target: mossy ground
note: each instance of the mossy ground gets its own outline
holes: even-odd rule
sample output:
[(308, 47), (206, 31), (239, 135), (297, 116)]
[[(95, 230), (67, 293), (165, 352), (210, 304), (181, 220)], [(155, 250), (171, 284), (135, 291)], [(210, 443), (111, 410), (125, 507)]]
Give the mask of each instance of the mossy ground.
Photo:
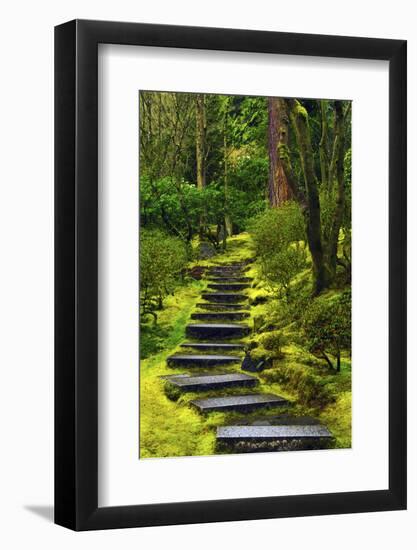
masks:
[[(154, 326), (151, 321), (141, 327), (140, 402), (140, 458), (208, 455), (215, 454), (215, 434), (217, 426), (242, 419), (242, 413), (210, 413), (205, 416), (189, 405), (189, 401), (197, 397), (208, 397), (218, 395), (219, 391), (181, 393), (173, 390), (161, 377), (186, 370), (166, 367), (166, 359), (170, 355), (182, 349), (178, 346), (185, 340), (185, 326), (201, 297), (201, 293), (206, 287), (206, 281), (187, 280), (165, 301), (164, 308), (158, 315), (158, 325)], [(288, 399), (292, 404), (289, 408), (271, 408), (264, 412), (255, 411), (245, 414), (245, 422), (260, 415), (274, 415), (287, 412), (299, 416), (312, 416), (325, 424), (335, 437), (335, 446), (341, 448), (351, 447), (351, 363), (348, 357), (343, 358), (341, 372), (337, 374), (332, 373), (305, 349), (291, 322), (281, 327), (286, 335), (287, 342), (280, 357), (273, 360), (271, 367), (258, 374), (259, 385), (252, 389), (244, 388), (245, 393), (256, 392), (275, 393)], [(261, 320), (268, 319), (271, 301), (277, 296), (261, 279), (258, 266), (255, 262), (248, 265), (246, 275), (253, 278), (253, 285), (248, 291), (250, 303), (250, 317), (247, 321), (252, 328)], [(243, 233), (228, 240), (227, 250), (209, 260), (193, 262), (203, 266), (227, 264), (252, 258), (254, 254), (249, 233)], [(254, 341), (258, 346), (255, 353), (263, 354), (261, 343), (262, 327), (242, 341)], [(229, 367), (209, 370), (212, 372), (241, 372), (240, 364)], [(221, 389), (223, 396), (241, 393), (243, 388)], [(301, 281), (308, 284), (308, 270), (298, 275), (294, 284)], [(329, 299), (337, 291), (333, 290), (328, 293)]]

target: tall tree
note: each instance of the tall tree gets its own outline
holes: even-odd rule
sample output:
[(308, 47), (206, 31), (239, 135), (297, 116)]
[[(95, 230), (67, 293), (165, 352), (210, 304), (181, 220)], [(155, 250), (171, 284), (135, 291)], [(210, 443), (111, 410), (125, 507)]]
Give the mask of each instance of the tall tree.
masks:
[(328, 139), (328, 118), (327, 114), (328, 108), (328, 100), (320, 100), (321, 128), (321, 134), (319, 146), (320, 165), (321, 177), (321, 183), (324, 188), (328, 188), (329, 182), (329, 162)]
[(324, 157), (320, 155), (322, 175), (328, 174), (327, 188), (331, 190), (334, 183), (336, 187), (336, 194), (330, 218), (328, 231), (323, 232), (322, 225), (319, 183), (316, 176), (314, 158), (308, 112), (297, 99), (286, 99), (285, 104), (296, 139), (302, 172), (302, 182), (298, 182), (291, 164), (288, 146), (283, 143), (279, 144), (280, 157), (289, 184), (303, 211), (309, 248), (312, 257), (314, 280), (314, 293), (318, 294), (324, 289), (329, 287), (336, 274), (337, 252), (340, 229), (342, 224), (345, 202), (344, 158), (346, 150), (345, 123), (349, 107), (344, 109), (342, 101), (334, 101), (334, 136), (331, 161), (330, 166), (324, 166)]
[[(205, 98), (204, 94), (196, 94), (195, 98), (196, 118), (196, 143), (197, 187), (200, 190), (204, 189), (206, 185), (206, 123), (205, 102)], [(204, 210), (200, 216), (200, 238), (202, 239), (205, 232), (206, 218), (206, 213)]]
[(340, 229), (342, 225), (345, 208), (346, 196), (344, 173), (344, 162), (346, 150), (346, 136), (345, 123), (346, 117), (350, 109), (350, 102), (347, 110), (344, 111), (342, 101), (335, 101), (335, 120), (334, 125), (335, 131), (332, 163), (330, 170), (331, 185), (335, 184), (336, 188), (335, 195), (335, 202), (330, 231), (328, 239), (328, 264), (332, 279), (335, 275), (338, 258), (337, 253)]
[(195, 98), (196, 102), (196, 146), (197, 180), (197, 187), (200, 189), (204, 188), (206, 183), (206, 169), (205, 165), (206, 161), (206, 125), (205, 102), (205, 98), (204, 94), (196, 94)]
[(270, 205), (276, 208), (292, 198), (293, 194), (289, 185), (287, 179), (278, 151), (281, 144), (287, 147), (288, 143), (288, 126), (289, 124), (285, 100), (278, 98), (269, 97), (268, 100), (268, 141), (269, 163), (269, 177), (268, 194)]
[(224, 248), (226, 245), (226, 237), (233, 235), (233, 226), (228, 209), (229, 203), (228, 176), (228, 145), (227, 134), (228, 130), (229, 110), (229, 106), (230, 100), (229, 96), (224, 96), (223, 107), (223, 153), (224, 175), (224, 199), (225, 205), (224, 230)]

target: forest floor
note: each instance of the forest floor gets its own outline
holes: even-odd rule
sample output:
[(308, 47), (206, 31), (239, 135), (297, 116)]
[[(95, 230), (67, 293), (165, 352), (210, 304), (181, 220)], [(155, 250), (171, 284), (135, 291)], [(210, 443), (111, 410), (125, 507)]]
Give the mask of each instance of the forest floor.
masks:
[[(180, 345), (185, 339), (185, 328), (195, 307), (207, 285), (206, 281), (189, 279), (165, 300), (164, 307), (158, 314), (158, 323), (155, 327), (151, 321), (141, 325), (140, 346), (141, 351), (140, 374), (140, 458), (209, 455), (215, 454), (216, 426), (230, 424), (239, 417), (239, 413), (227, 412), (213, 412), (204, 416), (188, 404), (192, 399), (212, 396), (213, 391), (198, 392), (171, 393), (161, 376), (176, 374), (181, 371), (167, 366), (167, 357), (181, 350)], [(258, 391), (280, 395), (292, 403), (288, 411), (291, 415), (314, 417), (326, 426), (335, 437), (335, 448), (347, 448), (351, 447), (351, 363), (349, 358), (343, 356), (340, 373), (335, 374), (309, 353), (304, 346), (299, 334), (294, 333), (294, 323), (290, 322), (282, 328), (288, 342), (283, 348), (281, 357), (274, 360), (270, 368), (258, 373), (250, 373), (259, 378)], [(250, 306), (250, 318), (244, 321), (253, 329), (258, 320), (268, 315), (269, 303), (277, 297), (261, 279), (259, 266), (255, 260), (246, 275), (253, 278), (252, 286), (248, 291)], [(209, 260), (194, 262), (193, 265), (209, 266), (242, 261), (254, 257), (251, 238), (247, 232), (228, 239), (227, 250)], [(241, 393), (241, 388), (222, 389), (222, 395), (231, 395)], [(258, 341), (262, 333), (254, 331), (245, 340)], [(238, 364), (227, 368), (227, 372), (242, 372)], [(246, 419), (258, 417), (259, 411), (245, 415)], [(339, 290), (331, 290), (327, 294), (331, 298)], [(281, 407), (279, 412), (285, 414), (286, 410)]]

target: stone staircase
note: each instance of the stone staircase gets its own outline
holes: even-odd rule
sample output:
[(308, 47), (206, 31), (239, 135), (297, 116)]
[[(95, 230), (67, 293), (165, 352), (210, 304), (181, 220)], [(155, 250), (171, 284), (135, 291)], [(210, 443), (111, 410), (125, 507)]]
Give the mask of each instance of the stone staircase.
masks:
[[(323, 426), (316, 422), (303, 424), (303, 418), (280, 415), (274, 417), (266, 416), (248, 425), (244, 416), (255, 410), (266, 410), (278, 407), (286, 408), (291, 405), (284, 397), (269, 393), (254, 393), (254, 389), (259, 383), (258, 377), (236, 371), (243, 358), (244, 345), (240, 340), (249, 334), (251, 329), (245, 321), (249, 316), (247, 291), (252, 279), (244, 274), (249, 269), (247, 262), (219, 265), (209, 268), (206, 274), (208, 278), (207, 291), (202, 293), (203, 302), (197, 304), (198, 311), (191, 315), (191, 321), (201, 321), (201, 323), (192, 322), (186, 326), (186, 335), (189, 340), (180, 345), (186, 352), (173, 354), (166, 359), (168, 367), (195, 370), (202, 369), (199, 374), (182, 373), (162, 377), (166, 382), (181, 391), (216, 391), (216, 395), (192, 400), (190, 404), (203, 414), (208, 414), (215, 411), (240, 413), (238, 424), (217, 427), (217, 447), (220, 452), (246, 452), (287, 450), (325, 447), (332, 438), (331, 433)], [(225, 395), (222, 390), (231, 388), (242, 392), (232, 395)], [(220, 367), (228, 367), (235, 370), (228, 372), (217, 372)], [(287, 420), (280, 423), (280, 418)], [(208, 369), (213, 372), (203, 372)]]

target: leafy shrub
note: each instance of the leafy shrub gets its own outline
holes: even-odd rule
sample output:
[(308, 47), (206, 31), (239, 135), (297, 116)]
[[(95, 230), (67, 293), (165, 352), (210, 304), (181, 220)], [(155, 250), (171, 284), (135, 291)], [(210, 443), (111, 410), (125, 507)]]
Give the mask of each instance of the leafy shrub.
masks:
[(254, 331), (257, 332), (261, 331), (265, 323), (265, 316), (263, 315), (255, 315), (253, 321)]
[(325, 378), (314, 374), (304, 367), (293, 363), (288, 364), (274, 365), (274, 369), (262, 373), (262, 378), (269, 383), (278, 383), (297, 393), (298, 397), (298, 403), (309, 407), (323, 407), (335, 401), (336, 397), (334, 391), (330, 386)]
[(179, 387), (172, 384), (168, 382), (165, 382), (164, 387), (164, 392), (167, 398), (172, 401), (176, 402), (180, 398), (182, 393)]
[(140, 332), (140, 359), (144, 359), (150, 356), (155, 354), (164, 349), (165, 344), (165, 340), (168, 334), (167, 329), (159, 325), (150, 325), (142, 326)]
[(293, 247), (289, 246), (288, 248), (272, 253), (264, 258), (261, 265), (261, 275), (269, 282), (271, 287), (278, 286), (281, 296), (285, 296), (288, 302), (292, 298), (291, 284), (292, 279), (301, 271), (305, 268), (306, 262), (306, 257), (305, 250), (300, 247)]
[(281, 296), (285, 296), (288, 302), (291, 298), (291, 281), (297, 274), (305, 268), (307, 259), (306, 247), (304, 243), (305, 237), (303, 218), (299, 206), (294, 202), (290, 202), (280, 208), (270, 209), (255, 217), (251, 224), (251, 230), (253, 234), (255, 249), (260, 261), (261, 274), (272, 288), (278, 288)]
[(220, 179), (210, 181), (204, 189), (198, 189), (195, 184), (169, 177), (164, 177), (152, 182), (147, 176), (142, 176), (140, 182), (140, 207), (141, 225), (147, 227), (163, 227), (170, 232), (174, 232), (186, 242), (190, 242), (194, 236), (201, 233), (202, 229), (201, 225), (204, 220), (203, 232), (207, 233), (206, 238), (212, 241), (214, 245), (219, 246), (219, 238), (213, 228), (218, 232), (223, 226), (226, 215), (232, 221), (235, 233), (246, 229), (249, 219), (265, 209), (265, 199), (261, 191), (264, 187), (265, 182), (258, 190), (255, 185), (251, 191), (250, 183), (248, 188), (233, 184), (233, 178), (231, 173), (232, 182), (228, 182), (227, 201), (225, 193), (224, 180)]
[(185, 241), (190, 241), (199, 229), (201, 214), (204, 210), (204, 198), (196, 186), (184, 181), (177, 181), (170, 177), (164, 177), (152, 182), (144, 175), (140, 181), (140, 214), (142, 226), (151, 227), (162, 227), (170, 233), (174, 231)]
[(180, 274), (187, 260), (185, 245), (181, 239), (169, 235), (159, 230), (148, 230), (142, 229), (140, 236), (140, 299), (141, 313), (144, 315), (152, 315), (156, 323), (157, 319), (156, 310), (161, 309), (163, 305), (163, 301), (166, 296), (173, 291), (180, 279)]
[(231, 188), (245, 193), (246, 198), (246, 204), (261, 202), (264, 200), (264, 190), (268, 181), (269, 161), (267, 157), (259, 157), (248, 154), (241, 157), (232, 165), (228, 175), (228, 184)]
[(309, 349), (313, 354), (324, 359), (331, 368), (335, 368), (329, 355), (330, 354), (336, 357), (336, 370), (340, 372), (340, 361), (341, 351), (345, 349), (350, 351), (351, 341), (351, 291), (349, 289), (331, 299), (320, 297), (314, 299), (304, 315), (302, 325)]
[(289, 202), (279, 208), (270, 208), (253, 219), (251, 225), (256, 251), (259, 256), (264, 257), (271, 253), (286, 247), (288, 244), (306, 240), (305, 239), (304, 223), (300, 208), (296, 202)]
[(282, 347), (287, 343), (287, 339), (284, 334), (280, 331), (271, 331), (261, 336), (260, 341), (262, 345), (267, 351), (271, 352), (271, 357), (279, 358), (283, 356)]
[(259, 346), (258, 342), (255, 340), (250, 340), (245, 347), (245, 351), (249, 352), (255, 349)]

